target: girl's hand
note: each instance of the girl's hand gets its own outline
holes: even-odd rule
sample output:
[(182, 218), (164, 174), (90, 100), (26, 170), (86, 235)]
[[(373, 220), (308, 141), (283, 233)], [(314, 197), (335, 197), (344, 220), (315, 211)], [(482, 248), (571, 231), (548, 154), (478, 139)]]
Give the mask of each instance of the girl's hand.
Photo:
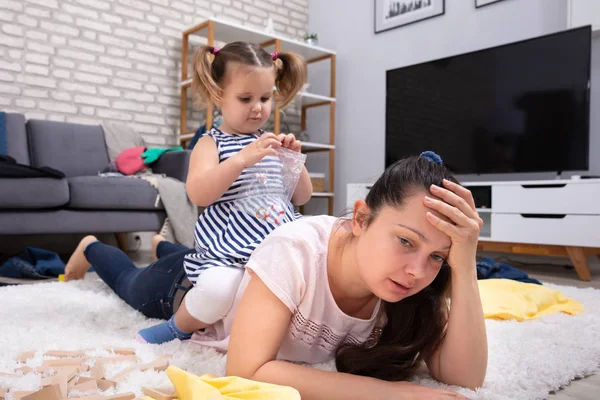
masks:
[(424, 205), (447, 217), (451, 222), (443, 220), (428, 211), (427, 218), (435, 227), (449, 236), (452, 242), (448, 259), (449, 266), (457, 271), (475, 271), (477, 246), (479, 235), (483, 222), (477, 212), (471, 192), (467, 189), (455, 183), (443, 180), (443, 188), (432, 184), (431, 193), (440, 200), (426, 196)]
[(263, 159), (266, 155), (277, 155), (276, 149), (282, 146), (280, 139), (272, 133), (264, 133), (259, 138), (242, 149), (237, 155), (241, 161), (244, 168), (247, 168), (254, 165)]
[(468, 400), (468, 398), (454, 391), (445, 389), (427, 387), (407, 382), (395, 382), (400, 387), (398, 391), (398, 398), (409, 400), (425, 399), (440, 400), (459, 399), (464, 400)]
[(302, 145), (301, 141), (297, 140), (293, 134), (289, 133), (290, 134), (281, 134), (276, 137), (280, 140), (282, 147), (284, 147), (297, 152), (301, 152), (301, 145)]

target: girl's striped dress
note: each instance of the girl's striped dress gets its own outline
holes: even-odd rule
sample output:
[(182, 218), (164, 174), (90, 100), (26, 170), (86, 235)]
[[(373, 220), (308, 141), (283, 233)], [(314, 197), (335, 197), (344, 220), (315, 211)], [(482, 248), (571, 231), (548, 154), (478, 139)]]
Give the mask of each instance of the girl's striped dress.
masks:
[[(195, 252), (185, 256), (184, 267), (190, 282), (195, 285), (198, 277), (202, 271), (212, 267), (225, 266), (244, 267), (249, 257), (258, 244), (279, 225), (301, 218), (300, 214), (296, 213), (291, 202), (287, 201), (268, 206), (247, 195), (257, 186), (257, 181), (267, 182), (272, 194), (281, 195), (283, 186), (282, 164), (278, 157), (268, 156), (255, 166), (245, 169), (218, 201), (207, 207), (200, 215), (195, 226)], [(223, 162), (249, 144), (258, 139), (259, 134), (229, 134), (214, 128), (206, 134), (213, 138), (216, 143), (219, 155), (219, 162)]]

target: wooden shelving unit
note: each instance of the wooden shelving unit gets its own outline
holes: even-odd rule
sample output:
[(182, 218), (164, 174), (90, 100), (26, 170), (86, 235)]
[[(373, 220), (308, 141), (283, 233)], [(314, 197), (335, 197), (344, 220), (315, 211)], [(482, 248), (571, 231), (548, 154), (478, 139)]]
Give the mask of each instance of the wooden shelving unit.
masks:
[[(301, 110), (301, 130), (307, 130), (307, 111), (312, 108), (319, 107), (329, 107), (329, 143), (314, 143), (308, 142), (303, 144), (303, 151), (307, 153), (326, 152), (329, 157), (328, 180), (327, 193), (314, 193), (312, 198), (323, 198), (328, 200), (328, 214), (333, 215), (334, 192), (335, 132), (336, 53), (332, 51), (317, 46), (313, 46), (276, 35), (272, 35), (258, 30), (213, 18), (182, 32), (182, 62), (180, 88), (180, 130), (179, 139), (183, 148), (193, 138), (195, 131), (187, 131), (187, 120), (188, 90), (191, 86), (191, 77), (188, 73), (188, 65), (190, 53), (190, 35), (206, 36), (208, 45), (214, 46), (216, 41), (227, 43), (235, 41), (244, 41), (256, 43), (267, 49), (278, 52), (285, 51), (294, 52), (303, 56), (309, 66), (314, 63), (330, 60), (330, 94), (327, 96), (305, 92), (299, 93), (297, 103), (299, 102)], [(279, 135), (281, 128), (281, 111), (277, 105), (274, 109), (274, 133)], [(209, 130), (213, 123), (212, 117), (213, 109), (212, 105), (206, 109), (206, 126)]]

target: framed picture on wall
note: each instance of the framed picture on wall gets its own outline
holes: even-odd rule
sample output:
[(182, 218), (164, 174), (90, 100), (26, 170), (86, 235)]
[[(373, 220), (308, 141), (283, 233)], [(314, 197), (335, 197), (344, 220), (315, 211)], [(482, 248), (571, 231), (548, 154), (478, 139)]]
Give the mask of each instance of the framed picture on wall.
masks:
[(478, 8), (479, 8), (496, 3), (503, 1), (504, 0), (475, 0), (475, 7)]
[(375, 0), (375, 33), (379, 33), (431, 18), (443, 15), (445, 12), (445, 0)]

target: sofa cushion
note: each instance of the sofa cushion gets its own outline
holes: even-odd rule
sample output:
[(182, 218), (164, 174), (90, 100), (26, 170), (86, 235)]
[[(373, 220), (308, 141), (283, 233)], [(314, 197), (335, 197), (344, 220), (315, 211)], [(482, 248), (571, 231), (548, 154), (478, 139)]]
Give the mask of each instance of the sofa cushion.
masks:
[(53, 208), (63, 206), (69, 202), (69, 189), (66, 179), (44, 178), (0, 178), (0, 209), (40, 209)]
[(106, 167), (109, 163), (102, 127), (98, 125), (86, 125), (33, 119), (27, 122), (27, 130), (31, 154), (31, 164), (35, 166), (48, 166), (64, 172), (67, 177), (78, 176), (95, 176)]
[(74, 209), (111, 210), (160, 210), (164, 209), (162, 203), (158, 201), (158, 207), (155, 206), (158, 194), (157, 190), (146, 181), (142, 179), (129, 177), (111, 177), (89, 176), (67, 178), (69, 186), (70, 196), (69, 208)]
[(25, 127), (25, 119), (24, 115), (15, 113), (6, 113), (6, 136), (8, 155), (12, 157), (20, 164), (29, 165), (30, 161), (28, 145), (28, 140)]

